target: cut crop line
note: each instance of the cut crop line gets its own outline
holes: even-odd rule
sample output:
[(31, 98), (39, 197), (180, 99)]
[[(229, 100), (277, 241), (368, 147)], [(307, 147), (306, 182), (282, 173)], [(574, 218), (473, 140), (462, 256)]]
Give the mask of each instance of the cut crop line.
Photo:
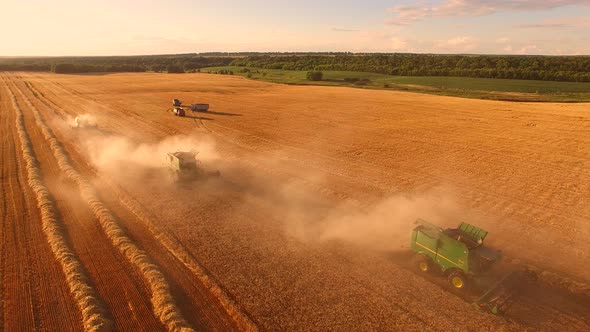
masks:
[(48, 143), (59, 166), (66, 176), (77, 184), (83, 198), (94, 213), (107, 236), (118, 250), (140, 271), (151, 291), (151, 301), (154, 313), (166, 328), (171, 331), (193, 331), (185, 320), (175, 302), (169, 284), (160, 269), (145, 252), (134, 243), (120, 226), (111, 212), (100, 200), (93, 187), (71, 164), (68, 155), (51, 130), (45, 123), (40, 113), (19, 88), (15, 84), (15, 87), (31, 110), (40, 129)]
[[(145, 224), (148, 229), (172, 255), (188, 268), (218, 300), (228, 314), (238, 325), (239, 330), (244, 331), (257, 331), (258, 327), (252, 319), (218, 283), (214, 280), (200, 263), (172, 236), (166, 232), (161, 231), (152, 221), (153, 217), (149, 215), (145, 208), (126, 191), (118, 185), (111, 179), (103, 174), (101, 178), (117, 195), (121, 199), (121, 203), (141, 221)], [(58, 115), (63, 111), (60, 107), (54, 104), (50, 105), (37, 96), (37, 99), (49, 109)], [(57, 107), (60, 111), (56, 110)], [(76, 151), (80, 152), (75, 148)]]
[(142, 205), (129, 195), (125, 190), (121, 188), (112, 181), (103, 177), (107, 185), (117, 193), (121, 203), (125, 206), (140, 220), (147, 226), (150, 231), (171, 254), (188, 268), (219, 301), (229, 315), (238, 325), (240, 331), (257, 331), (258, 327), (249, 316), (228, 294), (210, 275), (204, 268), (173, 236), (156, 228), (145, 210)]
[(104, 307), (90, 283), (82, 265), (75, 254), (68, 246), (57, 219), (56, 209), (51, 196), (43, 181), (38, 161), (33, 151), (31, 142), (25, 127), (23, 114), (13, 93), (7, 88), (12, 100), (13, 107), (16, 113), (16, 126), (21, 146), (22, 154), (26, 164), (28, 183), (35, 195), (41, 214), (42, 228), (53, 254), (60, 265), (65, 275), (68, 287), (81, 313), (83, 321), (83, 326), (86, 331), (112, 331), (112, 322), (106, 318)]

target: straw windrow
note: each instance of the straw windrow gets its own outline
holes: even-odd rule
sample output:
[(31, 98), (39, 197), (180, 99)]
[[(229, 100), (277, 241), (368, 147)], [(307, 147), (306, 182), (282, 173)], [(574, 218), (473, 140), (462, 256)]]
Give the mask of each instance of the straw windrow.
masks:
[(115, 218), (106, 206), (102, 203), (91, 184), (76, 170), (72, 166), (67, 153), (56, 138), (51, 130), (45, 123), (41, 115), (37, 109), (23, 93), (17, 87), (17, 90), (30, 108), (38, 125), (61, 169), (67, 177), (78, 185), (82, 197), (94, 213), (107, 236), (118, 250), (141, 272), (150, 290), (152, 307), (155, 315), (169, 331), (188, 331), (192, 330), (182, 315), (174, 300), (168, 283), (159, 267), (153, 263), (149, 256), (130, 239), (119, 225)]
[(25, 162), (29, 186), (35, 194), (37, 205), (40, 210), (42, 228), (53, 254), (60, 265), (65, 275), (68, 287), (82, 315), (84, 331), (110, 331), (113, 327), (112, 323), (106, 316), (104, 307), (90, 283), (82, 265), (76, 255), (69, 247), (57, 219), (56, 209), (49, 191), (43, 182), (40, 167), (32, 148), (32, 144), (25, 128), (23, 115), (15, 96), (8, 89), (16, 115), (16, 127), (21, 146), (22, 155)]

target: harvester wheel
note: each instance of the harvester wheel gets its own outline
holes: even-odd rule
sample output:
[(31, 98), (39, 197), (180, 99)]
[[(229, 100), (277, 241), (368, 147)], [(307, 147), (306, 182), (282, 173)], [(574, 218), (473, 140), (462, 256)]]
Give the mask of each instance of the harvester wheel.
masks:
[(427, 273), (431, 272), (432, 266), (430, 259), (422, 255), (418, 255), (416, 259), (416, 266), (419, 272), (423, 273)]
[(468, 284), (467, 279), (464, 273), (460, 271), (456, 270), (451, 272), (448, 276), (448, 280), (451, 287), (456, 290), (462, 290), (460, 291), (467, 289)]

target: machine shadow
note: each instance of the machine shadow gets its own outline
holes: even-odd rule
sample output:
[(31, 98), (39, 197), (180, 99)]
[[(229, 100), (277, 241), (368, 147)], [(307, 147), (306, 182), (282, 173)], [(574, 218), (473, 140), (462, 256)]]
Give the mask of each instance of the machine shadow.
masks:
[(216, 115), (229, 116), (244, 116), (241, 114), (235, 113), (223, 112), (219, 112), (208, 110), (208, 111), (204, 113), (207, 113)]
[(190, 119), (199, 120), (212, 121), (215, 119), (207, 117), (203, 117), (192, 115), (185, 115), (185, 117)]

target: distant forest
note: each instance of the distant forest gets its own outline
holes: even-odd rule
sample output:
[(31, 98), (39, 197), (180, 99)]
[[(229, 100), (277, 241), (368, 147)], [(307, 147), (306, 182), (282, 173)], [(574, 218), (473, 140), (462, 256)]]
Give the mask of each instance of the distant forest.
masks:
[(218, 66), (228, 66), (236, 57), (186, 54), (187, 55), (169, 55), (135, 56), (91, 57), (48, 57), (26, 58), (0, 58), (0, 71), (49, 71), (57, 73), (82, 73), (105, 72), (144, 72), (148, 71), (178, 73), (191, 72), (205, 67)]
[(590, 82), (590, 56), (505, 56), (483, 55), (442, 55), (420, 54), (368, 54), (334, 53), (203, 53), (197, 54), (139, 56), (96, 57), (14, 58), (0, 58), (0, 71), (50, 71), (58, 73), (115, 72), (142, 72), (146, 71), (178, 73), (197, 71), (201, 68), (227, 65), (257, 68), (310, 71), (348, 71), (367, 72), (405, 76), (443, 76), (557, 81)]

